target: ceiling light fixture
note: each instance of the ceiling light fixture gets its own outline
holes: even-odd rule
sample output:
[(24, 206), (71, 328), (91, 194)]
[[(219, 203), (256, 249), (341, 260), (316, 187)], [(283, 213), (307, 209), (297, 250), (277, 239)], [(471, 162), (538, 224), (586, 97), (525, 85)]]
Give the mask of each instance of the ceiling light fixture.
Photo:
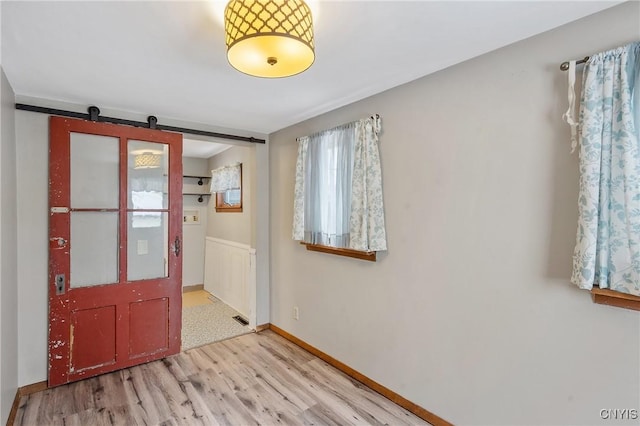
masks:
[(134, 169), (141, 169), (158, 168), (161, 166), (161, 162), (162, 156), (151, 152), (145, 152), (135, 156), (134, 161)]
[(313, 24), (311, 10), (303, 0), (230, 0), (225, 9), (225, 29), (228, 61), (236, 69), (246, 74), (259, 77), (274, 78), (286, 77), (301, 73), (310, 67), (315, 59), (313, 33)]

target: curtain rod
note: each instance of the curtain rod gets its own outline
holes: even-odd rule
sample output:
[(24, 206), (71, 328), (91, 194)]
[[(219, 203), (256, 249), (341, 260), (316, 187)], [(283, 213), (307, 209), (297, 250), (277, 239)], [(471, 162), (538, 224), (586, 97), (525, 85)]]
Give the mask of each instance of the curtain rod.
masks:
[(24, 104), (16, 103), (15, 108), (19, 110), (76, 118), (98, 122), (104, 122), (153, 129), (177, 132), (240, 141), (263, 144), (267, 142), (264, 139), (213, 132), (195, 129), (163, 125), (157, 124), (157, 117), (151, 116), (147, 117), (147, 122), (143, 122), (123, 119), (110, 117), (100, 116), (100, 110), (95, 106), (90, 106), (87, 113), (81, 113), (72, 111), (56, 109)]
[[(567, 71), (569, 68), (569, 61), (565, 61), (560, 65), (560, 69), (563, 71)], [(576, 65), (584, 63), (586, 63), (590, 58), (589, 56), (585, 56), (583, 59), (579, 60), (576, 61)]]
[[(338, 125), (331, 128), (318, 131), (313, 133), (309, 135), (306, 137), (310, 137), (314, 136), (330, 131), (345, 127), (351, 125), (355, 123), (360, 120), (356, 120), (349, 122)], [(380, 119), (380, 115), (376, 113), (366, 117), (371, 119), (376, 120)], [(298, 137), (295, 141), (299, 141), (300, 137)]]

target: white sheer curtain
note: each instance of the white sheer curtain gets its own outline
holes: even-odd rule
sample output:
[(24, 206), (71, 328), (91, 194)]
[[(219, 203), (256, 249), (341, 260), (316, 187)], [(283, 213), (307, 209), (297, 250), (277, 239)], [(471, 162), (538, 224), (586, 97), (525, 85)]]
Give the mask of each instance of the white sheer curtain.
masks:
[(304, 196), (304, 218), (303, 241), (314, 244), (339, 247), (349, 247), (349, 218), (351, 202), (351, 183), (353, 156), (355, 137), (355, 127), (354, 122), (346, 125), (301, 139), (300, 143), (306, 145), (306, 163), (304, 167), (304, 180), (306, 184)]
[(210, 192), (212, 193), (223, 192), (234, 189), (240, 189), (241, 185), (241, 168), (240, 164), (234, 164), (221, 167), (211, 171), (211, 183)]
[(312, 135), (299, 138), (294, 203), (293, 239), (309, 243), (366, 251), (386, 250), (386, 238), (384, 223), (380, 159), (378, 149), (378, 134), (380, 130), (380, 119), (376, 116), (354, 122)]

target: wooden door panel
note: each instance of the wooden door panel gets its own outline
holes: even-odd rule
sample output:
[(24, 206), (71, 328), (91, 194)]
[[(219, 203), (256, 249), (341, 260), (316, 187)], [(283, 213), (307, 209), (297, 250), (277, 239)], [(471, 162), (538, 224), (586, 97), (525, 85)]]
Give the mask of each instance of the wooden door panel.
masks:
[[(181, 250), (172, 250), (182, 239), (182, 138), (180, 134), (57, 117), (50, 119), (50, 214), (49, 341), (49, 387), (123, 368), (178, 353), (180, 349), (182, 267)], [(161, 147), (162, 171), (151, 171), (165, 183), (153, 187), (154, 195), (163, 200), (159, 207), (140, 207), (131, 202), (134, 189), (132, 183), (145, 173), (137, 168), (137, 155), (130, 146)], [(117, 207), (112, 197), (106, 206), (98, 197), (84, 197), (86, 190), (100, 191), (100, 184), (108, 174), (116, 181)], [(103, 139), (112, 146), (117, 145), (117, 150), (107, 149), (112, 153), (104, 170), (110, 169), (111, 173), (91, 174), (92, 169), (99, 169), (102, 155), (97, 152)], [(92, 220), (109, 215), (116, 217), (117, 228), (112, 231)], [(164, 256), (159, 270), (157, 264), (151, 269), (142, 262), (148, 253)], [(80, 168), (84, 180), (91, 179), (91, 185), (75, 185), (71, 166)], [(138, 230), (131, 220), (135, 215), (146, 216), (147, 220), (138, 220)], [(154, 226), (167, 226), (167, 231), (149, 233)], [(113, 195), (114, 182), (110, 181), (104, 184)], [(82, 164), (83, 160), (97, 162), (97, 166)], [(147, 217), (159, 217), (163, 219), (150, 223)], [(73, 217), (82, 218), (75, 229)], [(146, 252), (134, 251), (139, 244)], [(74, 149), (80, 149), (80, 153), (74, 156)], [(118, 173), (114, 178), (114, 164)], [(144, 187), (136, 191), (150, 191)]]
[(73, 339), (71, 343), (71, 362), (70, 372), (78, 373), (87, 370), (114, 364), (116, 360), (116, 305), (88, 309), (71, 311), (71, 335)]
[(169, 298), (159, 298), (161, 299), (148, 300), (136, 302), (130, 304), (129, 335), (130, 358), (134, 358), (146, 355), (151, 355), (159, 351), (167, 350), (169, 346)]

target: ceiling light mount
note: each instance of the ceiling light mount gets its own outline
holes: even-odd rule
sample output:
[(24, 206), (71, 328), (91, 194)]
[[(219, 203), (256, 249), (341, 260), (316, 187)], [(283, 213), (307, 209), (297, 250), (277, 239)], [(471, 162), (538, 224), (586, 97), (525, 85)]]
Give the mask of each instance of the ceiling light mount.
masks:
[(236, 69), (246, 74), (259, 77), (274, 78), (286, 77), (298, 74), (309, 68), (315, 59), (312, 12), (303, 0), (230, 0), (225, 9), (225, 29), (228, 61)]

